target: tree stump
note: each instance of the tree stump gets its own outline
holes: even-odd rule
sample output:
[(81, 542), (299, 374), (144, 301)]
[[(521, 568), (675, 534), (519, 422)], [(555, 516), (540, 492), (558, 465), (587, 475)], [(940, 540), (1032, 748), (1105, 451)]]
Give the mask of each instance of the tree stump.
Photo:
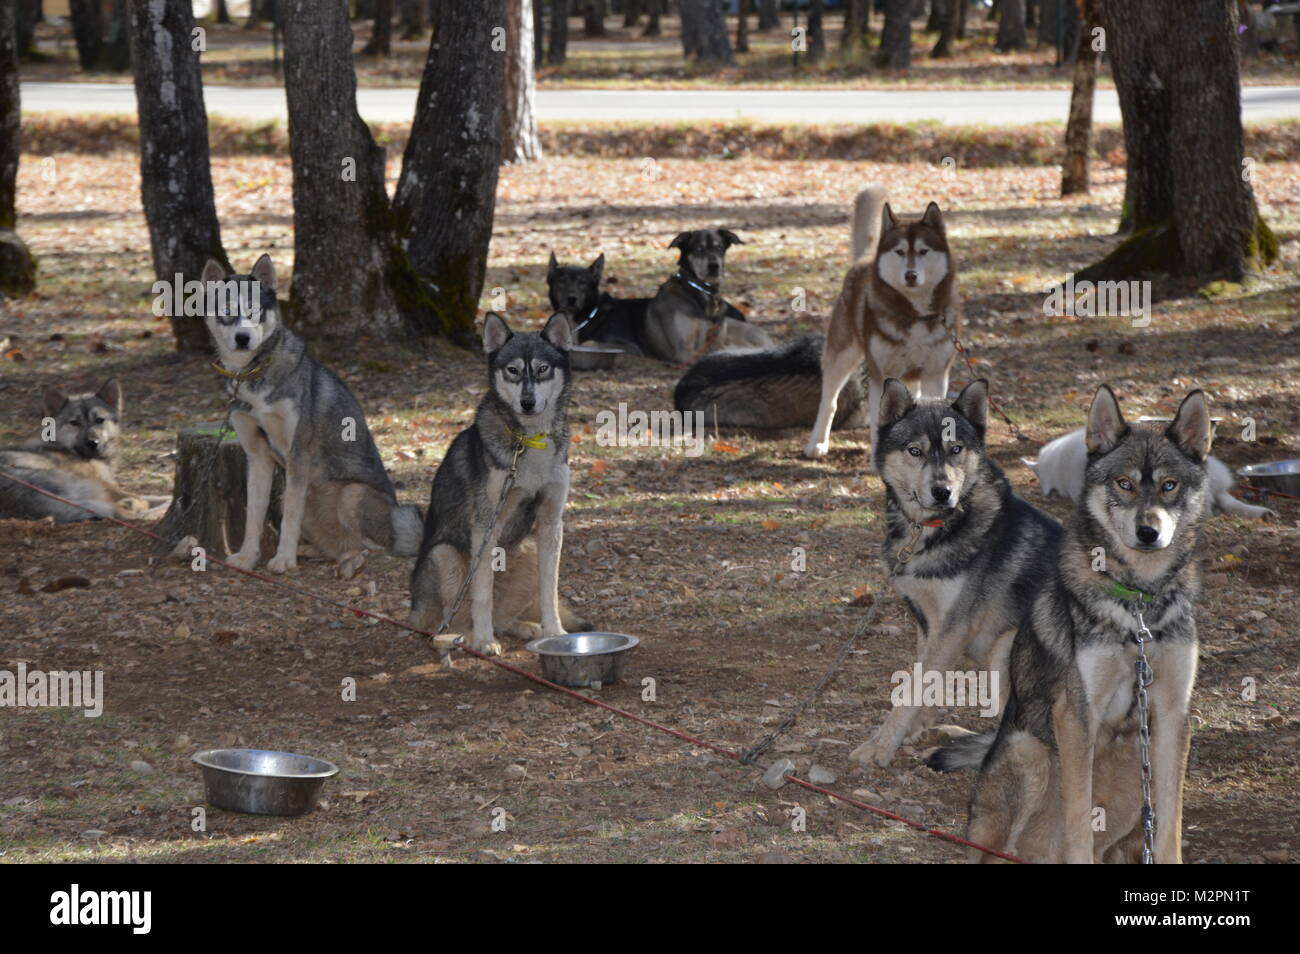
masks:
[[(183, 430), (178, 436), (177, 461), (172, 503), (156, 530), (163, 540), (158, 546), (160, 553), (172, 553), (186, 537), (192, 537), (210, 556), (223, 557), (238, 550), (242, 543), (246, 509), (247, 457), (232, 427), (227, 426), (218, 445), (221, 423), (214, 422)], [(269, 508), (261, 542), (262, 554), (274, 552), (277, 541), (284, 479), (283, 471), (277, 467), (273, 480)]]

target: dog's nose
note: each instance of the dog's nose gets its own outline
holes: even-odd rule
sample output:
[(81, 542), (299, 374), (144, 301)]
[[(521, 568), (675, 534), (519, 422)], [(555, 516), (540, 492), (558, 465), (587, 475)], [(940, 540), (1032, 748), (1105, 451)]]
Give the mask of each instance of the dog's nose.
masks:
[(250, 340), (249, 334), (245, 333), (237, 333), (235, 337), (236, 348), (243, 349), (248, 347)]
[(521, 409), (526, 413), (532, 413), (536, 405), (536, 400), (532, 397), (520, 397), (520, 403)]
[(91, 437), (93, 438), (88, 438), (86, 442), (88, 447), (92, 449), (96, 449), (99, 445), (99, 441), (95, 438)]
[(1156, 528), (1149, 526), (1138, 526), (1136, 533), (1139, 541), (1145, 545), (1153, 545), (1159, 538), (1159, 532)]
[(907, 284), (912, 285), (916, 283), (917, 277), (917, 272), (910, 270), (905, 272), (904, 278)]
[(711, 262), (709, 265), (708, 270), (711, 275), (715, 275), (719, 273), (721, 267), (719, 262)]
[(948, 501), (951, 495), (951, 491), (949, 487), (940, 485), (936, 485), (931, 488), (931, 496), (936, 503), (944, 503)]

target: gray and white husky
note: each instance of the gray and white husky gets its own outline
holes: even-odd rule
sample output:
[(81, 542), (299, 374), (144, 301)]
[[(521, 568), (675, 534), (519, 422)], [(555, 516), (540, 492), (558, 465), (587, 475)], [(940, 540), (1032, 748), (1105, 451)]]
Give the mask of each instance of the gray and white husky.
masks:
[[(490, 384), (471, 425), (454, 439), (435, 476), (416, 565), (411, 578), (411, 625), (432, 630), (443, 624), (476, 555), (481, 554), (466, 600), (450, 623), (452, 631), (470, 630), (469, 646), (481, 652), (500, 654), (496, 631), (524, 639), (590, 628), (573, 618), (557, 594), (563, 532), (562, 517), (570, 486), (568, 410), (571, 381), (569, 353), (574, 337), (566, 314), (555, 313), (540, 333), (513, 333), (499, 315), (488, 312), (482, 329)], [(491, 523), (508, 476), (517, 463), (516, 476), (495, 524)]]
[(1055, 863), (1134, 862), (1141, 858), (1143, 838), (1135, 667), (1143, 624), (1148, 632), (1145, 652), (1154, 677), (1148, 688), (1151, 772), (1155, 824), (1154, 861), (1180, 863), (1182, 791), (1189, 745), (1188, 710), (1198, 654), (1194, 614), (1200, 576), (1194, 558), (1199, 522), (1210, 506), (1206, 463), (1213, 437), (1208, 402), (1199, 389), (1186, 396), (1171, 424), (1127, 424), (1112, 391), (1103, 384), (1094, 397), (1086, 427), (1087, 457), (1083, 494), (1054, 561), (1043, 567), (1046, 579), (1016, 637), (1011, 658), (1011, 696), (997, 733), (967, 738), (934, 754), (929, 764), (942, 770), (980, 764), (980, 774), (970, 803), (969, 839), (1032, 861)]
[(296, 568), (300, 538), (304, 538), (329, 558), (338, 561), (338, 575), (349, 579), (364, 565), (367, 548), (384, 549), (405, 557), (416, 554), (421, 518), (417, 507), (399, 504), (359, 404), (345, 384), (307, 352), (304, 342), (282, 322), (278, 307), (274, 269), (270, 256), (263, 254), (248, 275), (228, 275), (220, 264), (210, 259), (201, 275), (205, 288), (218, 289), (217, 306), (205, 316), (234, 403), (230, 419), (248, 459), (246, 519), (242, 545), (227, 561), (246, 570), (256, 566), (276, 465), (284, 468), (286, 477), (277, 551), (266, 566), (277, 573)]
[[(887, 572), (896, 570), (891, 583), (910, 609), (917, 625), (917, 657), (923, 673), (950, 674), (964, 657), (998, 680), (998, 711), (1005, 700), (1005, 665), (1019, 621), (1031, 604), (1046, 563), (1053, 561), (1061, 534), (1060, 524), (1013, 493), (1006, 476), (985, 452), (989, 386), (982, 379), (969, 384), (954, 401), (915, 398), (903, 382), (890, 377), (883, 383), (875, 460), (886, 489), (887, 532), (882, 560)], [(920, 734), (937, 713), (937, 706), (895, 705), (874, 737), (850, 753), (860, 764), (888, 765), (900, 744)]]

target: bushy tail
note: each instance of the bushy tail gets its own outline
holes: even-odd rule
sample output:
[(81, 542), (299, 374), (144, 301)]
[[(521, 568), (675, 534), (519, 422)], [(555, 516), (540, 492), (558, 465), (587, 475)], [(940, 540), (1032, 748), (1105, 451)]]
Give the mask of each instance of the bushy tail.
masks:
[(396, 505), (391, 510), (393, 553), (399, 556), (416, 556), (419, 550), (423, 529), (423, 518), (419, 508), (414, 505)]
[(883, 186), (873, 185), (862, 190), (855, 199), (852, 220), (852, 257), (854, 262), (874, 254), (879, 242), (882, 223), (883, 210), (886, 200), (886, 192)]
[(980, 734), (964, 736), (945, 745), (929, 756), (926, 761), (927, 766), (936, 771), (949, 772), (979, 768), (991, 748), (996, 737), (996, 732), (991, 730)]

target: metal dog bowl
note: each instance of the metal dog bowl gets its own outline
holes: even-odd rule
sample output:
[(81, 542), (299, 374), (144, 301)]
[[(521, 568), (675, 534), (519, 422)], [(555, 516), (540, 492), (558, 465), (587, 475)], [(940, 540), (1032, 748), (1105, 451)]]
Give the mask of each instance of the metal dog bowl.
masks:
[(251, 749), (215, 749), (197, 752), (191, 759), (200, 767), (204, 778), (207, 800), (216, 807), (244, 813), (287, 816), (304, 814), (316, 806), (323, 783), (338, 773), (338, 767), (329, 761), (292, 753)]
[(537, 654), (541, 659), (543, 674), (548, 680), (573, 688), (579, 688), (612, 684), (622, 679), (628, 653), (640, 643), (636, 636), (614, 633), (590, 632), (538, 638), (528, 643), (526, 649)]
[(608, 370), (615, 367), (618, 356), (623, 353), (622, 349), (584, 345), (574, 345), (569, 351), (570, 367), (575, 370)]
[(1300, 458), (1267, 463), (1243, 466), (1238, 471), (1239, 475), (1255, 486), (1295, 496), (1300, 496)]

